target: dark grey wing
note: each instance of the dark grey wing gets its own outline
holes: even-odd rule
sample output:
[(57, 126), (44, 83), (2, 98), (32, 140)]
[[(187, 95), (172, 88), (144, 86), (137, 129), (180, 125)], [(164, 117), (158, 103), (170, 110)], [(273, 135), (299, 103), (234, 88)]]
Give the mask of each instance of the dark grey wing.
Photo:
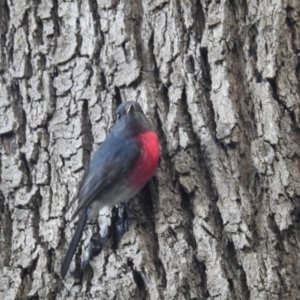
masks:
[(134, 140), (130, 140), (116, 137), (112, 134), (110, 134), (105, 141), (96, 152), (89, 165), (89, 167), (85, 174), (80, 187), (78, 197), (79, 201), (78, 206), (72, 218), (73, 219), (82, 209), (87, 207), (96, 199), (101, 202), (101, 193), (111, 185), (117, 181), (126, 177), (130, 172), (134, 166), (137, 159), (140, 153), (140, 145)]
[(86, 171), (88, 170), (86, 170), (83, 175), (80, 182), (79, 186), (77, 188), (76, 193), (70, 202), (68, 208), (67, 206), (66, 213), (67, 213), (78, 198), (80, 190), (81, 187), (83, 182), (84, 182), (85, 178), (86, 177), (88, 172)]

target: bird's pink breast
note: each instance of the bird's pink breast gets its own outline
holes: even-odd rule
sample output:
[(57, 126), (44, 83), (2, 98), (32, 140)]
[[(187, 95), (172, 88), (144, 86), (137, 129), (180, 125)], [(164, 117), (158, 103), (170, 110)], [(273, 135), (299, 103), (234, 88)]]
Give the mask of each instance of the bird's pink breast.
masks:
[(138, 135), (137, 139), (141, 146), (141, 153), (137, 161), (132, 173), (129, 178), (130, 183), (138, 188), (141, 188), (149, 181), (156, 171), (158, 164), (160, 154), (159, 141), (157, 134), (153, 131), (148, 131), (142, 133)]

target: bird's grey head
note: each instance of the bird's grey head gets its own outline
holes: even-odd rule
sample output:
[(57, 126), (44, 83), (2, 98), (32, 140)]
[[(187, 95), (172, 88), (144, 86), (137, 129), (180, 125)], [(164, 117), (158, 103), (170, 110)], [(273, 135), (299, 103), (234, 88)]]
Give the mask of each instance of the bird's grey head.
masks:
[(117, 118), (116, 123), (114, 129), (120, 131), (124, 131), (124, 134), (131, 136), (135, 136), (140, 133), (149, 130), (153, 130), (153, 126), (144, 114), (142, 109), (139, 103), (132, 101), (122, 103), (117, 110)]

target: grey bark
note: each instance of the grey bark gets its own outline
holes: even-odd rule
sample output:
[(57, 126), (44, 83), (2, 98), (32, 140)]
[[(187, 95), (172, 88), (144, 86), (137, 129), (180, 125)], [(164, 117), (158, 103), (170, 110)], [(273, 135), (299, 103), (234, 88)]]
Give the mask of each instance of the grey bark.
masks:
[[(0, 189), (1, 224), (0, 299), (299, 299), (300, 270), (300, 208), (299, 161), (300, 149), (299, 91), (300, 85), (300, 7), (297, 0), (238, 0), (142, 0), (81, 0), (75, 1), (49, 0), (0, 0)], [(131, 218), (129, 229), (116, 246), (109, 233), (113, 224), (110, 210), (101, 211), (97, 224), (87, 225), (77, 258), (84, 260), (93, 234), (99, 232), (102, 238), (108, 235), (106, 245), (100, 254), (93, 258), (83, 277), (75, 279), (70, 274), (63, 283), (59, 276), (60, 263), (74, 231), (74, 223), (66, 227), (75, 207), (65, 215), (66, 208), (74, 195), (90, 156), (104, 139), (114, 121), (116, 105), (125, 100), (138, 101), (157, 128), (161, 143), (161, 162), (156, 176), (140, 195), (131, 201), (130, 206), (144, 218)]]

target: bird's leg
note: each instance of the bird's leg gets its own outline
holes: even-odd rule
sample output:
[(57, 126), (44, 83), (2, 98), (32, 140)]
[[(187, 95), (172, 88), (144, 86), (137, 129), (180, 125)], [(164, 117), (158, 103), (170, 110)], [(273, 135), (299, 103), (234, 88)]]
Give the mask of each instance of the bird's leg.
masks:
[(133, 215), (138, 219), (142, 221), (145, 221), (145, 219), (139, 214), (134, 210), (130, 208), (128, 204), (126, 203), (123, 205), (126, 207), (124, 207), (129, 213)]
[(125, 207), (125, 208), (128, 212), (134, 216), (139, 220), (144, 223), (148, 223), (153, 221), (154, 218), (150, 217), (151, 218), (141, 216), (141, 215), (131, 208), (129, 207), (128, 203), (124, 203)]

